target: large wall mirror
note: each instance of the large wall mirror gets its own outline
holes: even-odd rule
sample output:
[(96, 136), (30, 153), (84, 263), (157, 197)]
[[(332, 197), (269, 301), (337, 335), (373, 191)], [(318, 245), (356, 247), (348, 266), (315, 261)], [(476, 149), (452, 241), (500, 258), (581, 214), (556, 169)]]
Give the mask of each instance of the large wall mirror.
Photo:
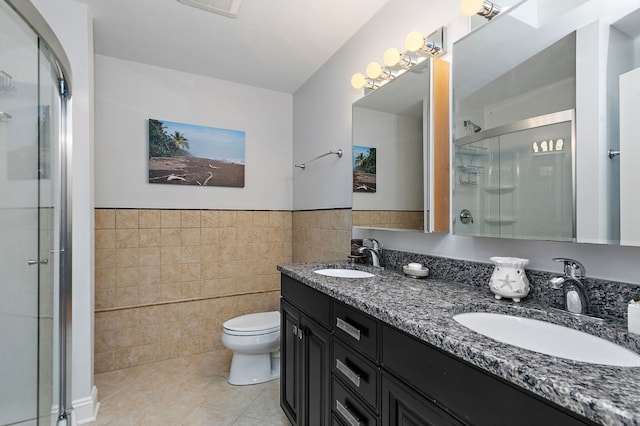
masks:
[(640, 158), (640, 131), (632, 116), (640, 107), (640, 4), (633, 0), (575, 0), (563, 2), (547, 0), (521, 2), (453, 44), (453, 168), (452, 193), (453, 233), (463, 235), (633, 245), (640, 245), (640, 223), (635, 218), (635, 187), (640, 180), (633, 158)]
[(401, 75), (367, 94), (352, 105), (353, 175), (353, 226), (357, 228), (431, 232), (449, 232), (449, 64), (443, 60), (432, 58), (420, 63)]

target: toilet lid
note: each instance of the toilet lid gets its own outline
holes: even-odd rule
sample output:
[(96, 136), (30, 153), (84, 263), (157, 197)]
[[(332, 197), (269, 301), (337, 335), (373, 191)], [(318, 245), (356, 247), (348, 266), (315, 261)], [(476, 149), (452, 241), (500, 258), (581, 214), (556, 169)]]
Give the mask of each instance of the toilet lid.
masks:
[(264, 334), (276, 331), (278, 331), (280, 327), (280, 311), (271, 311), (273, 312), (268, 312), (249, 314), (234, 318), (225, 322), (223, 325), (224, 330), (233, 334)]

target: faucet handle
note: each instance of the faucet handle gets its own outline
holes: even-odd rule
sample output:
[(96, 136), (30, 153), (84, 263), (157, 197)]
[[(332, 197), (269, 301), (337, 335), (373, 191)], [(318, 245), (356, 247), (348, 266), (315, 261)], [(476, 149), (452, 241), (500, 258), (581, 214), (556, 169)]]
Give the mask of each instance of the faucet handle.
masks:
[(573, 259), (567, 258), (554, 258), (551, 260), (558, 262), (564, 262), (564, 271), (565, 275), (573, 278), (580, 279), (586, 277), (586, 270), (584, 266), (578, 261)]
[[(378, 250), (382, 248), (382, 244), (377, 241), (376, 239), (370, 238), (364, 238), (363, 241), (363, 246), (368, 247), (370, 248), (374, 250)], [(368, 242), (370, 243), (370, 247), (369, 246), (367, 243)]]

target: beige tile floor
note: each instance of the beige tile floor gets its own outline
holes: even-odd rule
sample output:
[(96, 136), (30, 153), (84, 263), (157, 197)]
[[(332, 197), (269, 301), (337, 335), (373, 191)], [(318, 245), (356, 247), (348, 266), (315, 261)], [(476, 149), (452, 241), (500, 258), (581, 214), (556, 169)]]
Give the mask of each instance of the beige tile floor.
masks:
[(155, 425), (215, 426), (236, 425), (290, 425), (279, 405), (279, 380), (248, 386), (231, 386), (226, 381), (231, 355), (227, 349), (212, 352), (94, 375), (98, 391), (100, 406), (97, 420), (93, 425), (100, 426)]

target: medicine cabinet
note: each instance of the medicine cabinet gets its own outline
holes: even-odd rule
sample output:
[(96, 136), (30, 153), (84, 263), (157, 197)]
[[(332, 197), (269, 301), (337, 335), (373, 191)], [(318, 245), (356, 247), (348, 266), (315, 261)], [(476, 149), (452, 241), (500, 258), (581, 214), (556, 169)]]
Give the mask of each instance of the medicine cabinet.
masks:
[[(640, 245), (640, 223), (636, 218), (637, 183), (640, 179), (637, 118), (640, 80), (640, 11), (637, 1), (574, 0), (567, 2), (542, 0), (520, 2), (455, 42), (452, 49), (453, 139), (452, 217), (454, 234), (606, 244)], [(572, 115), (550, 124), (531, 124), (543, 117), (552, 118), (555, 114)]]
[[(445, 61), (435, 58), (425, 60), (398, 77), (367, 94), (352, 105), (352, 139), (354, 152), (353, 217), (353, 226), (357, 228), (431, 232), (449, 232), (449, 182), (450, 178), (449, 157), (449, 64)], [(375, 165), (363, 170), (362, 163), (370, 160)]]

